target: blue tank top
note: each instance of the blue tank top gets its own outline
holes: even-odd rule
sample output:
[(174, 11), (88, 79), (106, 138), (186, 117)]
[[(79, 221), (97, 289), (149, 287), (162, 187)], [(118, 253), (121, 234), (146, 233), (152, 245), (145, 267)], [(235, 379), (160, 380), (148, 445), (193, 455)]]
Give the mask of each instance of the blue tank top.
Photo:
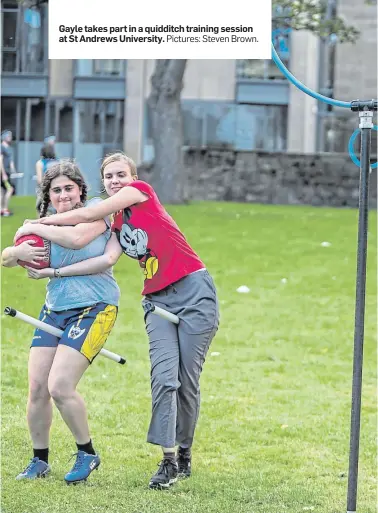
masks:
[(58, 162), (58, 159), (49, 159), (41, 158), (42, 167), (42, 171), (44, 175), (50, 167)]
[[(46, 306), (53, 311), (60, 311), (78, 308), (88, 307), (100, 302), (112, 305), (118, 306), (120, 291), (116, 281), (113, 276), (112, 267), (105, 271), (97, 274), (56, 278), (51, 278), (47, 285)], [(107, 230), (83, 248), (76, 250), (64, 248), (52, 242), (51, 246), (50, 265), (54, 268), (58, 268), (70, 265), (91, 258), (103, 255), (105, 250), (106, 245), (111, 235), (110, 220), (107, 216), (104, 220), (107, 226)], [(93, 198), (87, 202), (85, 206), (93, 206), (102, 201), (102, 198)]]

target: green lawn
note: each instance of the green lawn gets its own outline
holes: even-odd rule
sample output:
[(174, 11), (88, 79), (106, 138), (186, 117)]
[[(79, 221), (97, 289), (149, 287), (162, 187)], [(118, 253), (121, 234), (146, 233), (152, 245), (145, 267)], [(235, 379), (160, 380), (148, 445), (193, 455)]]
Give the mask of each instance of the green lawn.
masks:
[[(293, 206), (276, 206), (223, 203), (199, 203), (169, 209), (214, 276), (220, 296), (221, 327), (210, 349), (202, 378), (202, 408), (194, 446), (193, 477), (167, 492), (149, 491), (146, 485), (160, 458), (159, 449), (145, 442), (150, 410), (148, 346), (140, 306), (141, 274), (136, 263), (123, 256), (114, 270), (122, 291), (119, 317), (106, 347), (127, 356), (128, 363), (125, 368), (99, 356), (80, 383), (80, 390), (87, 402), (92, 438), (102, 458), (102, 465), (83, 486), (68, 487), (62, 479), (74, 461), (68, 461), (75, 448), (74, 441), (55, 409), (49, 457), (54, 471), (48, 479), (25, 483), (14, 479), (31, 457), (31, 447), (25, 420), (28, 348), (33, 329), (17, 320), (2, 316), (2, 511), (6, 513), (298, 513), (345, 513), (348, 466), (355, 288), (357, 211)], [(376, 435), (377, 431), (376, 392), (376, 213), (371, 212), (370, 221), (358, 507), (360, 513), (376, 512)], [(2, 302), (36, 317), (44, 300), (45, 282), (28, 280), (23, 269), (2, 269)], [(15, 231), (25, 218), (34, 216), (34, 198), (16, 198), (12, 205), (16, 213), (12, 218), (2, 220), (2, 248), (10, 244)], [(241, 294), (235, 291), (240, 285), (248, 285), (251, 293)], [(329, 247), (321, 246), (323, 240), (332, 243)]]

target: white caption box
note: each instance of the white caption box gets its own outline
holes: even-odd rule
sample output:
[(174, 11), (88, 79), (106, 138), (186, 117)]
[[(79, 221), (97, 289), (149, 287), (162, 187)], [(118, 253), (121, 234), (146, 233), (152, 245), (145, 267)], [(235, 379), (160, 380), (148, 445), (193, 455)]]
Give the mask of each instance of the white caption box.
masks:
[(222, 4), (214, 0), (191, 0), (184, 3), (171, 0), (147, 0), (132, 3), (124, 0), (49, 0), (49, 59), (157, 59), (174, 58), (197, 59), (271, 59), (271, 0), (233, 0), (229, 3)]

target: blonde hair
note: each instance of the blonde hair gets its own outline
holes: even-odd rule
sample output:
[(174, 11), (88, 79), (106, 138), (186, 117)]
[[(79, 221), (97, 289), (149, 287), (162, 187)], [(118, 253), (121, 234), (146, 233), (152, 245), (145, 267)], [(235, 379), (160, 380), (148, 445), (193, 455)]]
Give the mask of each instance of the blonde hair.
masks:
[(120, 151), (118, 152), (106, 155), (102, 163), (100, 170), (102, 179), (104, 176), (104, 171), (106, 166), (114, 162), (123, 162), (129, 167), (132, 176), (137, 176), (137, 168), (135, 162), (123, 152)]

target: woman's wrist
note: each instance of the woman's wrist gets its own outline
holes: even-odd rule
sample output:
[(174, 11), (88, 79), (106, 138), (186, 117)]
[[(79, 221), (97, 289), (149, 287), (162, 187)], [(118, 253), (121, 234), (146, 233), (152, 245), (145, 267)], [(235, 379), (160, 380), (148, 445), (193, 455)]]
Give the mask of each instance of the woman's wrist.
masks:
[(40, 224), (34, 224), (31, 226), (29, 226), (29, 233), (32, 234), (42, 237), (43, 235), (43, 233), (41, 233), (43, 229)]
[(19, 252), (20, 248), (19, 246), (13, 246), (10, 251), (10, 255), (13, 260), (19, 260), (20, 258)]
[(56, 278), (60, 278), (61, 276), (61, 272), (60, 268), (56, 268), (58, 269), (54, 269), (54, 277)]

